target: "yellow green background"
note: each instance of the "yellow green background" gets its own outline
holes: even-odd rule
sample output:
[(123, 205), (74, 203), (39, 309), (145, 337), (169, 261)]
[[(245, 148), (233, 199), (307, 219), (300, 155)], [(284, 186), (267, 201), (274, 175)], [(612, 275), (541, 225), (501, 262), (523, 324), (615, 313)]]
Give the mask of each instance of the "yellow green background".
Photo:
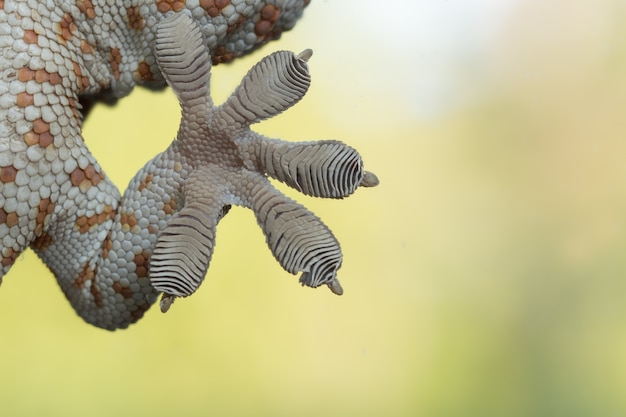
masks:
[[(219, 224), (215, 254), (204, 285), (192, 297), (177, 301), (166, 315), (153, 307), (137, 325), (112, 333), (91, 327), (76, 316), (48, 271), (30, 251), (19, 258), (0, 289), (0, 416), (510, 416), (626, 416), (626, 4), (621, 1), (464, 0), (387, 2), (314, 0), (295, 29), (249, 58), (215, 68), (212, 81), (215, 100), (221, 102), (255, 61), (272, 50), (313, 48), (311, 89), (305, 99), (287, 112), (254, 128), (267, 135), (292, 140), (338, 138), (357, 148), (382, 183), (342, 201), (319, 200), (288, 193), (318, 214), (335, 231), (345, 254), (339, 276), (346, 292), (339, 298), (326, 289), (303, 288), (275, 262), (250, 211), (235, 207)], [(137, 90), (113, 108), (97, 107), (85, 124), (85, 139), (107, 173), (122, 189), (145, 162), (167, 146), (177, 131), (178, 105), (172, 94)]]

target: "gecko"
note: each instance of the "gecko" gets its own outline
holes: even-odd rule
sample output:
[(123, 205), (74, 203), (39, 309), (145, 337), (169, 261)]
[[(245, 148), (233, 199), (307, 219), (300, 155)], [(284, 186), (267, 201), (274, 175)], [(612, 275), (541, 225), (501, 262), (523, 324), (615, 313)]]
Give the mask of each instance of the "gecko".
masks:
[[(338, 141), (287, 142), (263, 137), (251, 131), (248, 126), (286, 110), (304, 95), (310, 82), (306, 61), (310, 54), (271, 55), (253, 68), (225, 104), (214, 107), (209, 87), (211, 65), (232, 61), (293, 28), (309, 1), (205, 0), (76, 0), (70, 1), (0, 0), (0, 231), (0, 283), (20, 254), (30, 246), (49, 268), (75, 311), (88, 323), (109, 330), (125, 328), (139, 320), (162, 293), (161, 311), (167, 311), (175, 298), (192, 295), (206, 274), (213, 250), (216, 225), (233, 204), (252, 208), (274, 256), (289, 273), (301, 272), (300, 283), (313, 287), (325, 285), (339, 295), (343, 291), (335, 275), (342, 261), (338, 242), (320, 219), (273, 188), (266, 177), (274, 178), (308, 195), (343, 199), (360, 186), (377, 186), (377, 176), (364, 170), (358, 152)], [(122, 196), (89, 151), (80, 132), (84, 117), (95, 102), (112, 103), (129, 94), (136, 85), (159, 89), (171, 85), (181, 104), (182, 117), (178, 135), (169, 148), (142, 167)]]

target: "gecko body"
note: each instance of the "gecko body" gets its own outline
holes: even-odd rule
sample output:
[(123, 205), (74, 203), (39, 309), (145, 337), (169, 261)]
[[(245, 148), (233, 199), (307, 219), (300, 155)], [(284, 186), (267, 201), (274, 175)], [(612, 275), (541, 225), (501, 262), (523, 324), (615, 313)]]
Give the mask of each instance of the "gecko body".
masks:
[[(323, 284), (340, 293), (335, 274), (342, 261), (338, 244), (319, 220), (299, 206), (268, 191), (265, 176), (272, 176), (312, 196), (342, 198), (361, 185), (376, 185), (374, 176), (363, 171), (359, 155), (343, 144), (330, 143), (285, 145), (256, 136), (246, 127), (286, 109), (304, 94), (301, 85), (308, 75), (272, 88), (294, 65), (271, 64), (261, 75), (247, 77), (231, 100), (215, 111), (208, 90), (211, 63), (227, 62), (280, 35), (296, 23), (308, 1), (135, 0), (0, 1), (0, 222), (1, 280), (24, 249), (30, 246), (54, 273), (61, 288), (77, 313), (89, 323), (108, 329), (124, 328), (138, 320), (163, 292), (162, 310), (167, 310), (174, 298), (194, 293), (206, 272), (214, 245), (215, 225), (233, 203), (252, 208), (275, 256), (289, 272), (303, 272), (301, 283), (314, 287)], [(123, 198), (90, 153), (81, 136), (82, 104), (96, 100), (113, 101), (128, 94), (137, 84), (160, 89), (168, 80), (182, 103), (183, 117), (177, 139), (169, 149), (146, 164), (131, 182)], [(329, 179), (319, 178), (330, 168), (348, 172)], [(193, 86), (195, 96), (188, 95), (189, 86)], [(289, 210), (298, 215), (290, 220)]]

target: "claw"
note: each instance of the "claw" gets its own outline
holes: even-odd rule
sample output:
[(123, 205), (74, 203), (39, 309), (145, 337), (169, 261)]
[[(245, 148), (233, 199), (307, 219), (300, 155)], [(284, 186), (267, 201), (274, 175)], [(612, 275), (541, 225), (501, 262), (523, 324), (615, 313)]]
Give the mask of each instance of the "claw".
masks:
[(174, 302), (176, 298), (176, 296), (170, 294), (164, 293), (163, 292), (160, 303), (160, 308), (162, 313), (166, 313)]
[(366, 170), (363, 176), (359, 185), (365, 187), (373, 187), (379, 185), (379, 180), (377, 176), (373, 173)]
[(338, 280), (336, 278), (327, 284), (329, 288), (334, 294), (338, 295), (342, 295), (343, 293), (343, 289), (341, 285)]
[(310, 59), (313, 53), (312, 49), (305, 49), (305, 50), (301, 52), (296, 56), (300, 59), (305, 61), (306, 63)]

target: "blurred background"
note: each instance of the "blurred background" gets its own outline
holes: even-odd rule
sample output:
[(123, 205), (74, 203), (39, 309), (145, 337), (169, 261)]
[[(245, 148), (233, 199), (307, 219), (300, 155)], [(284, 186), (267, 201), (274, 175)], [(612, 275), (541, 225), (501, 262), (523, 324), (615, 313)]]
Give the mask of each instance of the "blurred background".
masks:
[[(626, 141), (626, 4), (622, 1), (461, 0), (376, 2), (349, 0), (313, 0), (296, 28), (249, 58), (215, 68), (212, 79), (214, 100), (222, 102), (252, 64), (272, 50), (313, 48), (310, 66), (314, 83), (305, 99), (287, 112), (254, 128), (266, 135), (290, 140), (341, 139), (359, 150), (382, 184), (341, 201), (317, 200), (286, 191), (321, 217), (335, 231), (345, 253), (339, 276), (346, 294), (339, 298), (325, 289), (303, 288), (275, 262), (250, 211), (235, 207), (218, 226), (216, 251), (206, 280), (195, 296), (178, 301), (166, 315), (154, 308), (129, 329), (112, 333), (89, 326), (76, 316), (48, 271), (31, 252), (20, 257), (0, 288), (0, 416), (101, 416), (124, 415), (181, 416), (626, 416)], [(179, 109), (173, 94), (137, 90), (113, 108), (97, 107), (84, 126), (86, 141), (110, 177), (123, 189), (137, 170), (168, 145), (178, 129)]]

